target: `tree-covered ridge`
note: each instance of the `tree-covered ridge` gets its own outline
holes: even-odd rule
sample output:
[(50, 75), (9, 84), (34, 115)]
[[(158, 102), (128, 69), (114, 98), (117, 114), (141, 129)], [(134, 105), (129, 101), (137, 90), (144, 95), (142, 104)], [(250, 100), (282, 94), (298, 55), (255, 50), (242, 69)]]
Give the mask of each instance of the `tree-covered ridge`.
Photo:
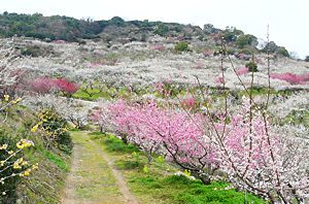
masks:
[(121, 27), (130, 26), (134, 26), (140, 29), (140, 31), (152, 31), (161, 35), (166, 35), (168, 31), (173, 31), (178, 32), (182, 30), (184, 26), (180, 24), (174, 23), (151, 22), (147, 21), (125, 21), (119, 17), (115, 17), (109, 20), (93, 21), (89, 19), (84, 20), (80, 20), (70, 17), (56, 15), (56, 16), (45, 17), (41, 14), (37, 13), (31, 15), (27, 14), (21, 14), (4, 12), (4, 13), (0, 15), (0, 36), (5, 37), (11, 37), (15, 35), (20, 36), (32, 37), (42, 39), (48, 38), (52, 40), (58, 40), (75, 41), (79, 38), (88, 39), (97, 37), (102, 32), (104, 32), (104, 28), (111, 26)]
[[(90, 19), (83, 19), (79, 20), (71, 17), (57, 15), (48, 17), (38, 13), (32, 14), (21, 14), (4, 12), (3, 14), (0, 14), (0, 37), (24, 36), (31, 37), (43, 40), (63, 40), (71, 42), (79, 41), (82, 39), (90, 39), (99, 38), (109, 42), (115, 39), (125, 38), (126, 41), (146, 41), (149, 36), (158, 35), (164, 37), (173, 37), (179, 40), (185, 40), (190, 41), (194, 39), (201, 41), (219, 43), (223, 39), (232, 46), (238, 49), (242, 49), (251, 48), (256, 49), (259, 40), (254, 35), (246, 34), (242, 31), (233, 27), (228, 27), (223, 30), (216, 28), (211, 24), (205, 24), (203, 29), (198, 26), (180, 24), (178, 23), (169, 23), (158, 21), (138, 20), (126, 21), (119, 17), (114, 17), (109, 20), (104, 20), (94, 21)], [(270, 52), (280, 54), (284, 56), (289, 56), (288, 51), (283, 47), (277, 46), (274, 42), (270, 42), (268, 46), (264, 45)]]
[(58, 39), (70, 41), (76, 41), (77, 38), (91, 38), (100, 32), (99, 27), (96, 22), (92, 22), (84, 20), (78, 20), (70, 17), (62, 16), (57, 16), (45, 17), (41, 14), (36, 13), (32, 15), (23, 14), (11, 13), (4, 12), (0, 17), (0, 35), (4, 37), (11, 37), (15, 35), (20, 36), (32, 37), (42, 39), (48, 38), (52, 40), (58, 40)]

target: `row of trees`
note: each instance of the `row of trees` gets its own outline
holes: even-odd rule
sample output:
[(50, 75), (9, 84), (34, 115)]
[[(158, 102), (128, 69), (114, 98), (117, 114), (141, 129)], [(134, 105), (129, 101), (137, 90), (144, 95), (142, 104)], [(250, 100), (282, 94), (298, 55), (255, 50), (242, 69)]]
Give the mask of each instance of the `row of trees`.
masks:
[(94, 111), (92, 119), (100, 124), (102, 129), (115, 130), (123, 140), (134, 144), (144, 151), (148, 153), (149, 163), (153, 153), (163, 154), (166, 159), (174, 162), (184, 169), (190, 170), (195, 175), (199, 177), (205, 184), (209, 184), (211, 180), (226, 179), (236, 188), (262, 196), (274, 203), (304, 203), (309, 194), (308, 160), (302, 156), (308, 154), (308, 144), (292, 137), (279, 135), (274, 131), (274, 127), (270, 124), (267, 114), (254, 106), (247, 97), (245, 98), (240, 112), (236, 114), (224, 113), (214, 117), (208, 113), (208, 108), (204, 106), (204, 112), (194, 114), (175, 108), (163, 106), (152, 101), (144, 104), (132, 104), (122, 101), (113, 104), (107, 109)]

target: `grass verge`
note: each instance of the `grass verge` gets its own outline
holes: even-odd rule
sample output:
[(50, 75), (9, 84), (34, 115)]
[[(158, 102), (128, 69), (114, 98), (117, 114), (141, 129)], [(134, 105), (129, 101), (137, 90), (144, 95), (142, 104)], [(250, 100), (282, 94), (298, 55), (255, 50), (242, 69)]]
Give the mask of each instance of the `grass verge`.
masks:
[(105, 150), (113, 159), (117, 167), (124, 176), (128, 183), (130, 189), (143, 204), (150, 204), (154, 203), (159, 204), (167, 203), (172, 204), (229, 204), (242, 204), (246, 203), (257, 204), (265, 203), (264, 201), (252, 195), (232, 189), (228, 183), (220, 182), (212, 182), (211, 185), (204, 185), (198, 180), (192, 180), (184, 176), (174, 175), (180, 170), (172, 164), (166, 163), (160, 156), (155, 158), (151, 164), (147, 164), (147, 159), (143, 152), (141, 152), (131, 144), (127, 145), (115, 136), (107, 134), (101, 134), (96, 133), (92, 138), (100, 142)]

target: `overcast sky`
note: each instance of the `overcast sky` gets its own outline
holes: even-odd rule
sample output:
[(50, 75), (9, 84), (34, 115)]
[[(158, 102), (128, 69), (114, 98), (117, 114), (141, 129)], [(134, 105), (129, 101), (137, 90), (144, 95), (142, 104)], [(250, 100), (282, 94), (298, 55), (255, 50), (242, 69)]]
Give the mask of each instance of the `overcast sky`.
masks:
[(3, 13), (4, 11), (31, 14), (37, 12), (46, 15), (64, 15), (79, 18), (91, 18), (95, 20), (106, 20), (118, 15), (126, 20), (159, 20), (169, 22), (175, 22), (202, 26), (205, 24), (210, 23), (219, 28), (223, 29), (227, 26), (233, 26), (244, 31), (246, 33), (252, 34), (260, 38), (266, 39), (267, 25), (270, 25), (270, 39), (274, 41), (279, 45), (285, 46), (288, 50), (297, 52), (299, 56), (303, 57), (309, 54), (309, 28), (308, 24), (309, 16), (309, 0), (188, 0), (90, 0), (0, 0), (0, 12)]

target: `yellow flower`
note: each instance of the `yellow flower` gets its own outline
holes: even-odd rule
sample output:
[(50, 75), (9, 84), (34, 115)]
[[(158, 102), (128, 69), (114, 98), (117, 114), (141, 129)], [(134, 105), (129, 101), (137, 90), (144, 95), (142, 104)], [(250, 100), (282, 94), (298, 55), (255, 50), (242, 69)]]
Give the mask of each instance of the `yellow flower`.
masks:
[(4, 95), (4, 100), (7, 101), (9, 100), (10, 96), (8, 95)]
[(38, 123), (37, 125), (33, 126), (31, 130), (31, 132), (36, 132), (36, 131), (38, 128)]
[(23, 163), (23, 158), (18, 159), (17, 161), (15, 161), (13, 165), (13, 169), (20, 169), (23, 167), (19, 164)]
[(24, 143), (23, 145), (22, 141), (19, 141), (16, 145), (18, 149), (23, 149), (24, 147)]
[(31, 170), (37, 170), (38, 168), (38, 163), (34, 164), (33, 164), (31, 168)]
[(11, 150), (12, 151), (8, 151), (8, 154), (11, 155), (15, 152)]
[(29, 147), (33, 145), (33, 142), (30, 140), (24, 139), (22, 139), (16, 144), (17, 148), (21, 149)]
[(31, 171), (31, 169), (30, 169), (28, 171), (27, 169), (24, 173), (24, 176), (29, 176)]
[(15, 100), (11, 103), (16, 104), (22, 100), (23, 99), (19, 98)]
[(7, 144), (2, 144), (4, 145), (0, 146), (0, 150), (6, 150), (8, 146)]
[(28, 162), (27, 161), (23, 161), (21, 164), (23, 166), (28, 165)]

